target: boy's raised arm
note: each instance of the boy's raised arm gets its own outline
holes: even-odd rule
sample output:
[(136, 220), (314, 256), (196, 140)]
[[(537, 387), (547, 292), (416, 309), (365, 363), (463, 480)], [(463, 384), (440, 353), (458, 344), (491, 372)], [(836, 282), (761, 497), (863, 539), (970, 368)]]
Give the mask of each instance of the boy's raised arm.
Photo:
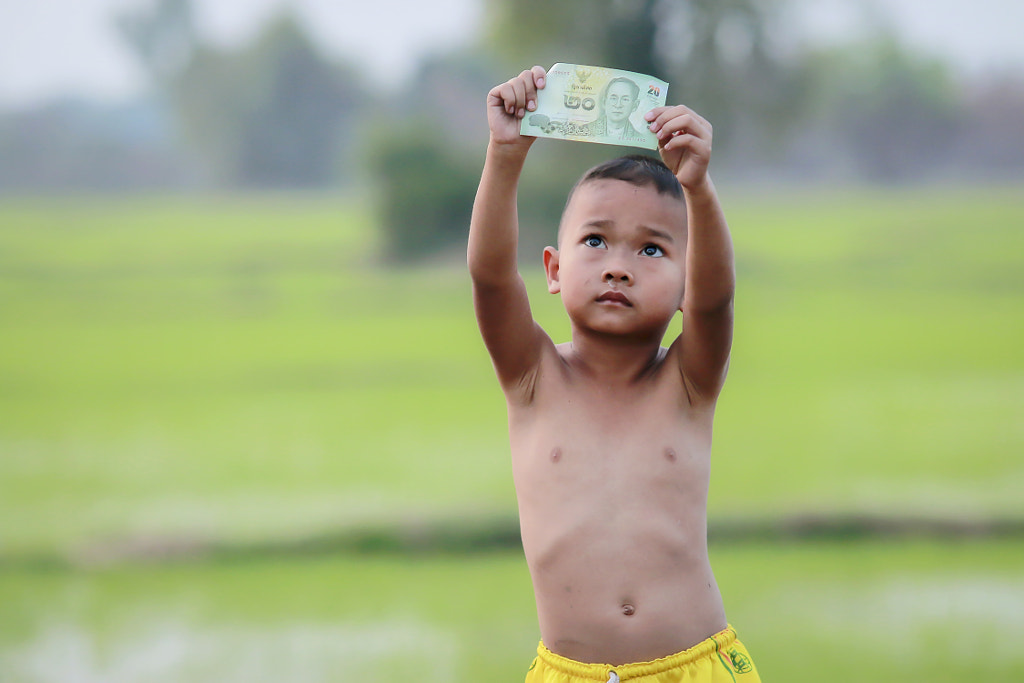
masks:
[(679, 352), (681, 371), (690, 386), (701, 398), (715, 400), (725, 380), (732, 340), (735, 275), (732, 243), (726, 220), (708, 172), (711, 154), (712, 128), (707, 121), (688, 108), (682, 105), (654, 109), (646, 116), (659, 140), (659, 151), (664, 162), (675, 174), (683, 189), (687, 207), (688, 226), (685, 293), (682, 307), (683, 329)]
[(538, 66), (492, 89), (487, 95), (487, 109), (490, 137), (480, 183), (473, 208), (468, 245), (468, 265), (473, 284), (474, 302), (479, 326), (500, 381), (507, 394), (522, 388), (528, 394), (527, 378), (537, 366), (545, 334), (533, 321), (525, 286), (518, 272), (517, 257), (518, 235), (517, 192), (519, 178), (529, 149), (535, 138), (519, 135), (520, 121), (526, 112), (536, 107), (536, 91), (544, 86), (545, 70)]

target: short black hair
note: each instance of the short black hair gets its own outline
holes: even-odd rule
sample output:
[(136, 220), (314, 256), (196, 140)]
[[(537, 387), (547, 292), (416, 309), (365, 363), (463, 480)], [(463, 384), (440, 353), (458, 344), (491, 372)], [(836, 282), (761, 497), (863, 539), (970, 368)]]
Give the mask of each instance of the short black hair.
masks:
[[(667, 195), (681, 201), (683, 200), (683, 188), (675, 174), (662, 160), (644, 155), (628, 155), (599, 164), (585, 173), (569, 191), (569, 196), (565, 198), (565, 205), (562, 209), (562, 218), (564, 218), (575, 191), (585, 184), (594, 180), (621, 180), (640, 187), (653, 186), (658, 195)], [(562, 244), (562, 221), (559, 219), (556, 244)]]
[[(577, 189), (588, 182), (605, 179), (620, 180), (641, 187), (652, 186), (658, 194), (666, 194), (676, 199), (683, 200), (684, 196), (682, 188), (678, 180), (671, 170), (658, 158), (642, 154), (632, 154), (604, 162), (590, 169), (577, 181), (568, 194), (563, 211), (563, 217)], [(558, 240), (560, 241), (561, 227), (561, 220), (558, 229)]]
[(667, 194), (678, 199), (684, 198), (682, 188), (674, 173), (659, 159), (641, 154), (634, 154), (607, 161), (592, 168), (583, 175), (570, 192), (569, 199), (579, 186), (593, 180), (606, 179), (622, 180), (637, 186), (646, 186), (653, 185), (658, 194)]

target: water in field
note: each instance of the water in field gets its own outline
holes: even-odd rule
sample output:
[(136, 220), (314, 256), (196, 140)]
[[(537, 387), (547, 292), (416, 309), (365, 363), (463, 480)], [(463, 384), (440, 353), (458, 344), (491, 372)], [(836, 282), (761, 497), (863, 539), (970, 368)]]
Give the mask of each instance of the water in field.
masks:
[[(455, 557), (275, 559), (113, 568), (83, 572), (7, 570), (0, 575), (0, 604), (4, 604), (0, 644), (0, 680), (30, 683), (287, 681), (302, 683), (336, 681), (521, 682), (538, 639), (529, 583), (522, 557), (516, 553)], [(713, 559), (730, 615), (766, 680), (818, 681), (825, 671), (831, 682), (969, 681), (984, 672), (985, 681), (1019, 681), (1024, 673), (1024, 573), (1024, 543), (1004, 542), (819, 544), (714, 547)]]

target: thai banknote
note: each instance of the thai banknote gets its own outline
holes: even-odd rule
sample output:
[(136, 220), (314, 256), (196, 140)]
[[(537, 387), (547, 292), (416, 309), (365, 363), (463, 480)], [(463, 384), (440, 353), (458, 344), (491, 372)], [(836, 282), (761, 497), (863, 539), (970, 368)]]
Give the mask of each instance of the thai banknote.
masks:
[(547, 73), (545, 88), (538, 91), (536, 111), (526, 113), (521, 123), (520, 133), (525, 135), (657, 149), (657, 138), (650, 132), (644, 115), (652, 109), (665, 104), (669, 84), (654, 77), (633, 72), (599, 67), (557, 63)]

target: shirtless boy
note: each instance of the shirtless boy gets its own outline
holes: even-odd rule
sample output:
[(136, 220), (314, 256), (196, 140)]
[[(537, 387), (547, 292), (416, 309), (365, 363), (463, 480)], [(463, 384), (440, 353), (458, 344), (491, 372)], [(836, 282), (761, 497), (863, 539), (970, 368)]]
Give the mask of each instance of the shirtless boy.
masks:
[[(550, 293), (560, 293), (571, 323), (572, 341), (556, 345), (532, 318), (526, 290), (517, 268), (517, 183), (533, 138), (519, 134), (520, 119), (535, 106), (537, 90), (544, 87), (545, 70), (536, 66), (487, 93), (490, 139), (471, 221), (468, 256), (479, 326), (507, 401), (512, 460), (524, 550), (534, 586), (542, 641), (526, 682), (565, 683), (576, 681), (759, 681), (748, 654), (729, 626), (707, 553), (706, 517), (713, 411), (726, 375), (732, 336), (734, 273), (731, 238), (708, 171), (712, 126), (685, 106), (659, 107), (647, 115), (664, 163), (640, 156), (616, 160), (592, 169), (573, 189), (561, 220), (557, 248), (547, 247), (542, 255)], [(660, 344), (676, 311), (682, 311), (682, 332), (666, 350)]]

